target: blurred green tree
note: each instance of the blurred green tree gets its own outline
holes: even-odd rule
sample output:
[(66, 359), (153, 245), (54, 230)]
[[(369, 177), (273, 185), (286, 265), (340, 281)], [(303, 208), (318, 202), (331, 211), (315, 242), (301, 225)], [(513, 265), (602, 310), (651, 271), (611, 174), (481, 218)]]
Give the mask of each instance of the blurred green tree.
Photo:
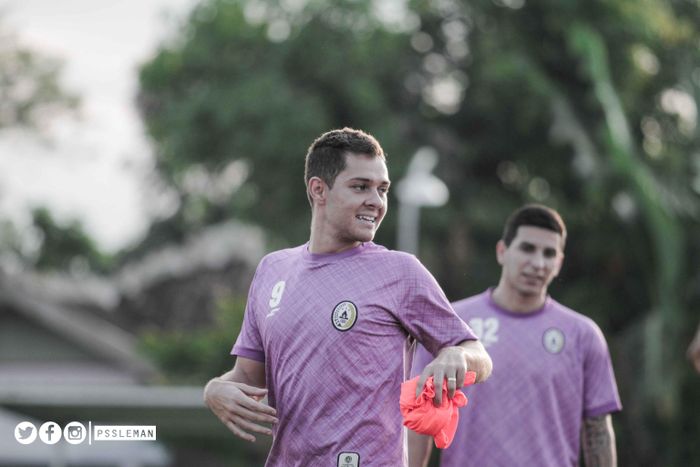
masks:
[[(41, 135), (46, 124), (57, 116), (76, 112), (80, 99), (60, 85), (60, 75), (63, 64), (60, 60), (43, 54), (23, 45), (12, 31), (5, 26), (0, 16), (0, 131), (12, 128), (27, 128)], [(44, 208), (35, 208), (31, 214), (33, 235), (28, 235), (29, 231), (21, 229), (6, 219), (0, 220), (0, 250), (4, 256), (41, 269), (63, 270), (70, 268), (77, 270), (92, 269), (96, 271), (105, 271), (109, 264), (109, 258), (100, 252), (79, 223), (74, 221), (65, 227), (56, 223), (48, 210)]]
[(371, 13), (371, 2), (337, 2), (324, 8), (312, 2), (301, 10), (287, 10), (261, 2), (206, 1), (194, 8), (176, 41), (166, 45), (141, 70), (140, 108), (156, 146), (158, 170), (167, 184), (179, 194), (181, 205), (171, 224), (174, 239), (183, 228), (197, 227), (231, 215), (267, 226), (283, 242), (303, 242), (308, 235), (309, 209), (303, 187), (303, 159), (306, 148), (323, 130), (346, 125), (370, 128), (388, 150), (391, 169), (397, 174), (420, 141), (415, 109), (421, 106), (420, 98), (401, 85), (411, 70), (420, 67), (419, 57), (412, 53), (405, 24), (393, 33)]
[[(254, 221), (269, 229), (281, 243), (300, 243), (308, 237), (308, 206), (302, 186), (303, 152), (313, 138), (326, 129), (347, 125), (366, 129), (377, 136), (389, 154), (390, 175), (399, 180), (411, 154), (422, 145), (434, 146), (442, 157), (437, 171), (450, 187), (451, 197), (446, 208), (424, 211), (421, 256), (453, 299), (483, 290), (498, 279), (493, 249), (506, 215), (525, 201), (543, 202), (561, 210), (571, 231), (565, 268), (552, 293), (563, 302), (593, 317), (605, 329), (618, 360), (635, 363), (618, 369), (628, 409), (621, 417), (619, 433), (623, 465), (688, 465), (700, 459), (698, 449), (688, 440), (700, 433), (684, 406), (700, 406), (681, 352), (695, 325), (691, 310), (700, 305), (700, 277), (691, 266), (700, 253), (697, 238), (700, 213), (700, 143), (697, 110), (700, 82), (700, 6), (684, 0), (605, 1), (445, 0), (309, 2), (281, 2), (205, 0), (194, 9), (175, 37), (141, 68), (140, 108), (156, 145), (159, 175), (182, 200), (177, 214), (162, 224), (177, 233), (231, 216)], [(392, 247), (396, 216), (390, 214), (377, 240)]]
[(32, 223), (38, 238), (38, 246), (34, 256), (33, 264), (37, 270), (70, 271), (77, 273), (85, 273), (91, 271), (97, 273), (104, 273), (109, 270), (112, 262), (112, 257), (101, 252), (90, 237), (85, 233), (81, 224), (77, 220), (62, 224), (56, 221), (48, 209), (44, 208), (37, 208), (32, 211)]
[(7, 127), (22, 126), (37, 128), (57, 114), (75, 110), (79, 101), (76, 95), (68, 92), (60, 85), (59, 78), (62, 65), (62, 61), (44, 55), (21, 44), (12, 31), (5, 26), (0, 16), (0, 130)]
[(233, 347), (232, 337), (237, 335), (242, 325), (246, 299), (239, 297), (226, 297), (218, 302), (214, 326), (186, 332), (181, 330), (167, 331), (153, 329), (140, 336), (142, 351), (151, 357), (163, 371), (166, 384), (180, 384), (203, 385), (215, 375), (223, 374), (233, 367), (234, 357), (220, 350)]

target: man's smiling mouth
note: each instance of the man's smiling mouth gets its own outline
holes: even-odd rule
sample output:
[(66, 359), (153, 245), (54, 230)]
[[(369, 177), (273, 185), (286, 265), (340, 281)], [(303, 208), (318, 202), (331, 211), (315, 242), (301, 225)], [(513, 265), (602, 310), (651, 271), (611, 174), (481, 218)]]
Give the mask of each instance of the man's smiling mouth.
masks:
[(376, 221), (376, 217), (369, 216), (357, 215), (356, 218), (363, 221), (372, 223), (373, 225)]

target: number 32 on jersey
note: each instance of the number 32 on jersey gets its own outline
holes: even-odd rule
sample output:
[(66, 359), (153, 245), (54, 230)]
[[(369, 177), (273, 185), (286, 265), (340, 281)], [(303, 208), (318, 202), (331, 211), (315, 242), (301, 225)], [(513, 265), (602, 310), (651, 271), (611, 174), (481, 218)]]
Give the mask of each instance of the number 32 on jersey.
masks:
[(497, 318), (472, 318), (468, 323), (471, 328), (485, 347), (488, 347), (494, 343), (498, 342), (498, 336), (499, 322)]

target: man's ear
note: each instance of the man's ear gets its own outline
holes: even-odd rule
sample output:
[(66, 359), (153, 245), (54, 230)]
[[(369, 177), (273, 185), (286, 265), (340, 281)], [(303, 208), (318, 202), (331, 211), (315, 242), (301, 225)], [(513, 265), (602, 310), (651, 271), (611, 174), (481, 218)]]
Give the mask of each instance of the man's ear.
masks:
[(496, 253), (498, 264), (502, 266), (503, 264), (503, 259), (505, 252), (507, 248), (504, 241), (503, 240), (499, 240), (496, 245)]
[(308, 182), (307, 192), (308, 196), (311, 201), (313, 205), (321, 205), (325, 204), (329, 189), (327, 184), (323, 180), (318, 177), (311, 177)]

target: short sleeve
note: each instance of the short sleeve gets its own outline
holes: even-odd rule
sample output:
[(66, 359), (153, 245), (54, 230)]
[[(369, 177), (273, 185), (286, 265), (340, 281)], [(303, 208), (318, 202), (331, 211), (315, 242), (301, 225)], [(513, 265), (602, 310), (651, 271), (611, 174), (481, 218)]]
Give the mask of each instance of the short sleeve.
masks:
[(256, 293), (255, 293), (258, 275), (262, 266), (259, 266), (254, 277), (249, 290), (243, 322), (241, 330), (231, 351), (231, 354), (262, 362), (266, 360), (260, 332), (257, 324), (258, 310), (256, 303)]
[(591, 328), (585, 337), (584, 374), (584, 418), (590, 418), (621, 410), (622, 406), (620, 400), (609, 351), (604, 337), (601, 331), (595, 323), (591, 322)]
[(442, 290), (434, 278), (424, 266), (413, 256), (405, 255), (405, 263), (403, 269), (402, 287), (395, 315), (408, 332), (433, 355), (437, 354), (443, 347), (456, 345), (466, 340), (477, 340), (476, 336), (465, 322), (457, 316)]

